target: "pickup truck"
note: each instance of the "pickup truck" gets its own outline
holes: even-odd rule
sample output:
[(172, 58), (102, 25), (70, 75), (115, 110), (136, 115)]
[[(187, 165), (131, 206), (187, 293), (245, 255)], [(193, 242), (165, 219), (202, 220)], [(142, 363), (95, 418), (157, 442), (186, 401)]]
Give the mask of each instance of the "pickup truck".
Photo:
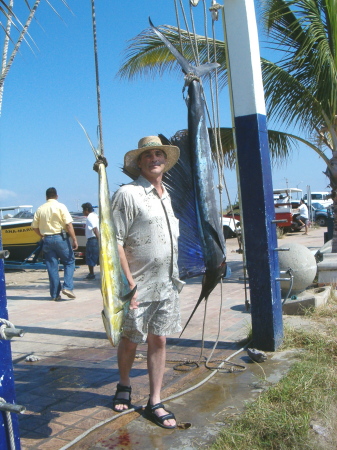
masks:
[(313, 220), (317, 225), (322, 226), (327, 226), (327, 219), (332, 216), (332, 212), (331, 208), (327, 207), (323, 204), (316, 202), (314, 202), (310, 205), (312, 206), (313, 216)]

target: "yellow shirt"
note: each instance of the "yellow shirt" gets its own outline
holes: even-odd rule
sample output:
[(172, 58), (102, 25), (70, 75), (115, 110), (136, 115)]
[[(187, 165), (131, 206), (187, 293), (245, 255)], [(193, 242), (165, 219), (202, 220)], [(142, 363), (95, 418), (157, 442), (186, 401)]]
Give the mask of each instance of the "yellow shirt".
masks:
[(44, 235), (60, 234), (62, 230), (66, 230), (66, 225), (72, 222), (73, 220), (67, 208), (64, 204), (60, 203), (55, 199), (50, 199), (38, 208), (34, 215), (34, 218), (32, 224), (32, 228), (39, 228), (41, 234)]

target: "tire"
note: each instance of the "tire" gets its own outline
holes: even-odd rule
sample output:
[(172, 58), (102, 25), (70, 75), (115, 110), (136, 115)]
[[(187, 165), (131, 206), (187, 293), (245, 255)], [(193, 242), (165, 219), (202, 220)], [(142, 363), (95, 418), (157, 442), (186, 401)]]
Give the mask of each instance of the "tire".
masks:
[(322, 227), (325, 226), (323, 227), (327, 226), (327, 218), (324, 216), (317, 216), (315, 220), (316, 224)]

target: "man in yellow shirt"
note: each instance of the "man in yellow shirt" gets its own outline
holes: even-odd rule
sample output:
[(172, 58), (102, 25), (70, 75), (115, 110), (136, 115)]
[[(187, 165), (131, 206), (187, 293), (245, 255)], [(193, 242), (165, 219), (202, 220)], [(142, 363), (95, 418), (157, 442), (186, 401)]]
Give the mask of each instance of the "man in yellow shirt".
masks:
[[(50, 282), (50, 293), (52, 300), (60, 300), (61, 285), (58, 265), (60, 260), (64, 267), (64, 280), (62, 293), (71, 299), (75, 298), (73, 291), (73, 275), (75, 268), (75, 259), (73, 250), (77, 249), (78, 245), (74, 230), (72, 223), (73, 220), (65, 205), (57, 201), (58, 197), (56, 189), (52, 187), (46, 190), (46, 196), (47, 202), (40, 206), (35, 213), (32, 228), (37, 234), (43, 238), (43, 250)], [(69, 236), (72, 238), (72, 244), (70, 243)]]

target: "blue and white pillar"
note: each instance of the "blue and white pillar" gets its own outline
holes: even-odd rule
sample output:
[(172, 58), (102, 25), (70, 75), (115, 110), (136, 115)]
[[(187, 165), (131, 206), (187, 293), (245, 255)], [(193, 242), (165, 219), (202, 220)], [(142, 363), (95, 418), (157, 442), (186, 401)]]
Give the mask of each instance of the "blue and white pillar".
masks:
[[(16, 402), (12, 356), (10, 344), (10, 340), (4, 340), (0, 338), (0, 396), (4, 401), (6, 403), (14, 405)], [(8, 421), (8, 413), (4, 411), (0, 410), (0, 449), (10, 449), (14, 448), (18, 450), (21, 448), (20, 444), (19, 427), (17, 414), (13, 413), (10, 413), (10, 424)], [(0, 257), (0, 318), (8, 320), (8, 316), (4, 269), (4, 261)], [(0, 228), (0, 251), (2, 249), (1, 226)]]
[(237, 163), (241, 197), (241, 209), (243, 216), (244, 237), (250, 290), (252, 323), (253, 346), (261, 350), (275, 351), (282, 341), (283, 335), (281, 294), (278, 280), (279, 270), (277, 248), (276, 225), (272, 222), (275, 218), (271, 169), (261, 68), (257, 27), (253, 0), (224, 0), (225, 39), (227, 44), (229, 83), (237, 149)]

